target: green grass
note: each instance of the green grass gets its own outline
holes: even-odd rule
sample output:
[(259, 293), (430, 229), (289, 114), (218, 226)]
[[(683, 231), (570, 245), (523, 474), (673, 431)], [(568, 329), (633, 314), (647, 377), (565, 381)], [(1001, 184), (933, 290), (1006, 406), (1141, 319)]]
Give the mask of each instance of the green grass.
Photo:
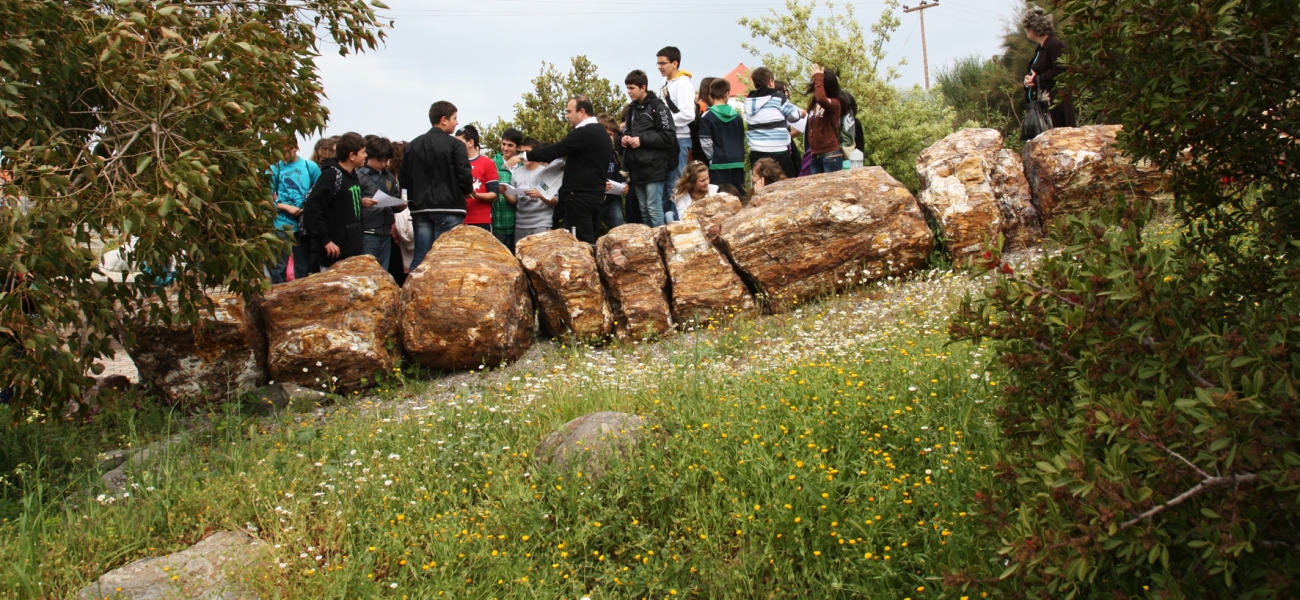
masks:
[[(0, 526), (0, 594), (67, 598), (104, 572), (132, 560), (179, 550), (220, 529), (245, 528), (270, 544), (272, 556), (245, 575), (263, 598), (851, 598), (936, 598), (946, 566), (973, 559), (973, 490), (988, 477), (986, 457), (999, 444), (990, 422), (996, 382), (986, 377), (982, 348), (946, 344), (945, 322), (955, 294), (970, 284), (964, 277), (949, 277), (863, 291), (804, 307), (796, 313), (698, 330), (652, 345), (623, 345), (602, 349), (550, 346), (505, 369), (432, 382), (400, 376), (381, 385), (379, 394), (319, 416), (289, 415), (261, 422), (233, 414), (152, 466), (134, 471), (130, 497), (62, 499), (30, 482), (19, 514)], [(539, 441), (566, 421), (602, 409), (652, 416), (664, 429), (594, 482), (588, 473), (554, 471), (530, 455)]]

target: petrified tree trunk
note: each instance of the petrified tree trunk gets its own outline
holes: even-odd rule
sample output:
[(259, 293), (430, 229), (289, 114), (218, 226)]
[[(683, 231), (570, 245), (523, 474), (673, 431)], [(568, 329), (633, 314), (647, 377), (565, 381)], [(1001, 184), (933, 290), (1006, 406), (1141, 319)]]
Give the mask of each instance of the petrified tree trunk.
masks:
[(556, 337), (571, 334), (582, 340), (598, 340), (610, 335), (613, 318), (597, 266), (593, 249), (590, 245), (578, 240), (568, 230), (553, 230), (518, 241), (516, 251), (537, 296), (541, 321), (547, 332)]
[(673, 326), (669, 302), (665, 290), (668, 276), (657, 245), (655, 230), (640, 224), (627, 224), (611, 230), (597, 241), (597, 263), (608, 287), (613, 304), (616, 336), (625, 341), (643, 340), (666, 334)]
[(1117, 194), (1163, 201), (1171, 197), (1166, 191), (1167, 175), (1148, 163), (1134, 163), (1116, 148), (1117, 133), (1123, 128), (1117, 124), (1074, 128), (1057, 128), (1049, 130), (1026, 144), (1023, 150), (1025, 173), (1032, 191), (1033, 198), (1045, 222), (1059, 216), (1086, 212), (1109, 204)]
[(673, 318), (680, 325), (702, 322), (711, 319), (727, 319), (742, 315), (753, 316), (757, 314), (757, 306), (752, 296), (726, 259), (706, 238), (699, 224), (692, 220), (668, 224), (657, 230), (660, 249), (671, 280)]

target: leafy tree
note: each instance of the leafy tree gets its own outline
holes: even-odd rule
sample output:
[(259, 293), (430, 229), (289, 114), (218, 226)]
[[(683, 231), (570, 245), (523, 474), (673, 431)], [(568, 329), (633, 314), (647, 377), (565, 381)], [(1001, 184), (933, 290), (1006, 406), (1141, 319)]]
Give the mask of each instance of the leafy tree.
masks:
[[(149, 319), (191, 324), (205, 307), (204, 290), (219, 288), (253, 296), (266, 285), (262, 270), (286, 246), (272, 231), (274, 209), (263, 173), (300, 136), (320, 129), (328, 119), (314, 62), (320, 40), (316, 32), (326, 32), (342, 54), (375, 47), (384, 36), (374, 8), (359, 0), (286, 0), (182, 2), (134, 0), (0, 0), (0, 130), (4, 167), (14, 178), (0, 189), (0, 387), (15, 386), (17, 405), (49, 411), (85, 391), (91, 362), (108, 352), (108, 338), (123, 317), (147, 309)], [(124, 259), (159, 276), (172, 270), (175, 284), (165, 290), (153, 276), (122, 283), (97, 279), (99, 241), (116, 248), (137, 237)], [(132, 328), (124, 328), (124, 344), (132, 343)]]
[[(879, 165), (914, 191), (919, 187), (914, 158), (921, 150), (953, 131), (954, 112), (943, 105), (937, 96), (918, 91), (901, 91), (892, 84), (899, 78), (898, 67), (884, 64), (887, 56), (884, 47), (901, 23), (894, 13), (900, 4), (895, 0), (888, 0), (878, 20), (870, 27), (871, 39), (855, 16), (853, 5), (848, 3), (840, 13), (831, 2), (786, 0), (784, 11), (773, 10), (767, 16), (742, 18), (738, 22), (749, 29), (752, 37), (766, 41), (782, 51), (769, 54), (748, 43), (743, 47), (758, 58), (781, 80), (789, 82), (794, 101), (806, 106), (811, 100), (806, 88), (811, 79), (807, 72), (809, 64), (818, 63), (835, 70), (843, 88), (855, 97), (867, 147), (862, 149), (868, 164)], [(813, 13), (823, 6), (830, 14), (814, 18)]]
[(963, 308), (951, 323), (955, 339), (991, 339), (1002, 364), (1004, 403), (998, 421), (1010, 445), (998, 462), (998, 484), (982, 493), (991, 562), (959, 568), (947, 581), (953, 588), (1000, 589), (1009, 597), (1291, 598), (1300, 594), (1300, 377), (1300, 196), (1297, 192), (1300, 68), (1300, 15), (1291, 4), (1253, 0), (1211, 0), (1195, 4), (1169, 0), (1061, 0), (1075, 47), (1066, 84), (1083, 91), (1102, 118), (1123, 123), (1122, 148), (1135, 159), (1149, 161), (1169, 171), (1177, 218), (1171, 232), (1160, 236), (1150, 208), (1121, 202), (1115, 210), (1069, 221), (1056, 240), (1062, 249), (1029, 275), (1009, 275)]
[(499, 118), (496, 123), (486, 127), (476, 124), (483, 136), (484, 147), (498, 148), (501, 133), (511, 126), (544, 143), (558, 142), (572, 129), (565, 117), (568, 98), (582, 94), (591, 99), (598, 114), (609, 113), (617, 116), (626, 102), (622, 87), (599, 75), (596, 65), (583, 55), (572, 57), (569, 72), (560, 72), (554, 64), (543, 62), (539, 75), (532, 80), (532, 90), (524, 93), (520, 102), (515, 104), (513, 117), (509, 122)]

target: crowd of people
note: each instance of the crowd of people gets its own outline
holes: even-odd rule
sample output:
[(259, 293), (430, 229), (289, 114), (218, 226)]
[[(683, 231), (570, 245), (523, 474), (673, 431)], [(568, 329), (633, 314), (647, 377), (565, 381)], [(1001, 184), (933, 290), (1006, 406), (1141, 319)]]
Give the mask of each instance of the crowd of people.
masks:
[[(295, 233), (293, 246), (269, 272), (273, 283), (304, 277), (343, 259), (362, 254), (372, 255), (401, 284), (441, 235), (460, 225), (484, 228), (513, 252), (516, 240), (552, 229), (568, 229), (582, 242), (593, 244), (601, 234), (628, 222), (656, 227), (679, 220), (691, 204), (714, 193), (728, 193), (742, 198), (779, 180), (842, 170), (850, 153), (864, 144), (856, 100), (842, 88), (836, 72), (813, 63), (804, 107), (791, 102), (789, 87), (764, 66), (749, 73), (754, 88), (742, 98), (733, 97), (730, 81), (705, 76), (696, 88), (690, 72), (683, 70), (680, 50), (669, 45), (656, 54), (656, 67), (664, 82), (656, 94), (645, 71), (633, 70), (623, 79), (629, 102), (619, 115), (597, 114), (591, 101), (582, 95), (568, 99), (565, 115), (572, 129), (562, 140), (546, 143), (514, 128), (502, 132), (498, 148), (484, 148), (476, 127), (459, 125), (457, 107), (448, 101), (436, 101), (429, 110), (431, 129), (407, 143), (353, 133), (319, 141), (310, 161), (289, 148), (284, 160), (271, 168), (280, 235)], [(1026, 89), (1049, 88), (1059, 58), (1039, 54), (1026, 81)], [(1026, 16), (1026, 27), (1035, 42), (1052, 51), (1061, 45), (1050, 32), (1040, 12)], [(802, 135), (802, 150), (794, 143)]]
[[(484, 148), (480, 132), (473, 125), (460, 126), (456, 105), (438, 100), (429, 109), (430, 130), (408, 142), (394, 142), (382, 136), (348, 133), (319, 140), (310, 158), (300, 157), (296, 148), (287, 149), (284, 159), (270, 168), (278, 234), (294, 244), (269, 271), (273, 284), (305, 277), (348, 257), (371, 255), (400, 282), (420, 263), (439, 236), (460, 225), (482, 227), (513, 251), (516, 240), (555, 228), (569, 229), (581, 241), (593, 244), (601, 234), (626, 223), (642, 223), (654, 227), (679, 220), (692, 203), (717, 192), (741, 197), (781, 179), (839, 170), (861, 136), (854, 99), (841, 88), (835, 72), (814, 65), (805, 108), (792, 104), (787, 86), (763, 66), (750, 73), (755, 89), (742, 99), (732, 97), (731, 82), (707, 76), (695, 87), (691, 73), (681, 69), (681, 52), (671, 45), (657, 52), (657, 68), (664, 82), (658, 92), (652, 91), (647, 73), (635, 69), (624, 78), (629, 102), (619, 115), (597, 114), (590, 99), (580, 96), (568, 99), (565, 113), (572, 130), (561, 140), (546, 144), (515, 128), (503, 131), (498, 148)], [(804, 152), (793, 141), (802, 134)]]

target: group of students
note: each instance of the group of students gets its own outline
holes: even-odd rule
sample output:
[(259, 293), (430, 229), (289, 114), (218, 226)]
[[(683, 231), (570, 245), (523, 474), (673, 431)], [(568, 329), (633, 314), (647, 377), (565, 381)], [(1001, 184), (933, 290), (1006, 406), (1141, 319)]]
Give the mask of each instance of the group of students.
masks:
[[(841, 89), (835, 73), (813, 64), (807, 109), (792, 104), (785, 85), (763, 66), (750, 73), (755, 89), (733, 107), (729, 81), (706, 77), (696, 91), (689, 72), (681, 70), (681, 52), (668, 46), (657, 53), (657, 66), (666, 83), (656, 95), (644, 70), (633, 70), (624, 80), (630, 102), (618, 117), (597, 113), (588, 98), (569, 98), (565, 112), (573, 131), (557, 143), (545, 144), (514, 128), (502, 132), (499, 151), (485, 150), (475, 126), (459, 127), (457, 107), (446, 101), (434, 102), (428, 114), (432, 128), (408, 143), (352, 133), (319, 141), (310, 160), (299, 157), (293, 147), (270, 171), (277, 210), (276, 228), (283, 238), (294, 232), (294, 244), (269, 271), (273, 283), (302, 278), (351, 256), (370, 254), (400, 282), (421, 262), (439, 236), (462, 224), (484, 228), (513, 251), (516, 240), (555, 228), (570, 229), (579, 240), (594, 244), (600, 233), (630, 222), (655, 227), (681, 219), (691, 203), (720, 191), (744, 198), (747, 163), (752, 191), (785, 178), (841, 170), (847, 152), (862, 142), (853, 98)], [(805, 135), (802, 153), (793, 144), (793, 134)]]

